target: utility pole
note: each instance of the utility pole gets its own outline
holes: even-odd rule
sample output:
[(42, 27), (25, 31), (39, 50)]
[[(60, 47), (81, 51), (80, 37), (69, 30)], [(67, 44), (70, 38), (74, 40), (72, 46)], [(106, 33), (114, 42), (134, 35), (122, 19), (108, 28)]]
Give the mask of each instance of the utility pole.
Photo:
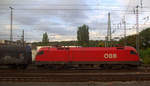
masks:
[(12, 43), (13, 39), (12, 29), (13, 19), (13, 8), (12, 7), (8, 7), (11, 9), (11, 15), (10, 28), (10, 40)]
[(108, 13), (108, 25), (107, 34), (107, 38), (108, 46), (111, 47), (112, 45), (111, 40), (112, 42), (111, 37), (111, 22), (110, 17), (110, 13)]
[(143, 7), (143, 0), (140, 0), (141, 6), (142, 9)]
[(138, 12), (139, 6), (137, 4), (136, 9), (136, 47), (138, 53), (139, 51), (139, 10)]
[(108, 36), (106, 36), (105, 39), (105, 47), (108, 47)]
[(126, 24), (125, 15), (124, 18), (123, 22), (124, 26), (124, 46), (126, 46)]
[(22, 38), (23, 48), (24, 46), (24, 29), (22, 32)]

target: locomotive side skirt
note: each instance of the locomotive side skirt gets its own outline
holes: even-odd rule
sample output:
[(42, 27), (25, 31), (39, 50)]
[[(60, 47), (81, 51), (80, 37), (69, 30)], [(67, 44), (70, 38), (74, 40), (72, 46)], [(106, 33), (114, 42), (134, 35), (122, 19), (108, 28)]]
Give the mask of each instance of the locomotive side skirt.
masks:
[(90, 62), (92, 61), (86, 62), (84, 61), (80, 62), (82, 61), (78, 62), (68, 62), (58, 61), (54, 62), (53, 60), (53, 62), (45, 61), (40, 61), (38, 62), (38, 61), (34, 63), (38, 65), (45, 64), (71, 64), (69, 65), (74, 64), (100, 64), (98, 65), (105, 64), (125, 64), (129, 65), (127, 64), (134, 65), (140, 65), (140, 62), (138, 61), (117, 61), (119, 62), (115, 61), (113, 62), (111, 61), (104, 61), (98, 62), (100, 61)]

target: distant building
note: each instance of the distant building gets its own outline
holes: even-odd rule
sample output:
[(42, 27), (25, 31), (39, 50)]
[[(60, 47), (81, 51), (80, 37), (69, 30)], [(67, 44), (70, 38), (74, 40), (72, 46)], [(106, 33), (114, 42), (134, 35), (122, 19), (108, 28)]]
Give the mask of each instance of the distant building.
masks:
[(16, 41), (4, 40), (0, 40), (0, 45), (22, 45), (23, 44), (22, 41), (18, 40)]
[(12, 43), (11, 41), (7, 40), (0, 40), (0, 44), (8, 44), (8, 45)]

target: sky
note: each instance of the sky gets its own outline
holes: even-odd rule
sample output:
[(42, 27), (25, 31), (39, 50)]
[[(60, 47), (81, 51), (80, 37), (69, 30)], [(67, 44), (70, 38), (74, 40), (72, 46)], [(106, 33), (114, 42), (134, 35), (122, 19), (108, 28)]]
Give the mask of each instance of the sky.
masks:
[[(124, 16), (125, 16), (127, 31), (127, 35), (135, 34), (136, 32), (136, 25), (135, 27), (136, 21), (136, 15), (134, 14), (134, 10), (137, 5), (139, 5), (140, 6), (139, 11), (139, 17), (140, 31), (150, 26), (149, 19), (148, 17), (150, 13), (149, 7), (150, 1), (148, 0), (142, 0), (142, 4), (141, 6), (140, 0), (0, 0), (0, 40), (9, 40), (10, 38), (10, 5), (13, 9), (13, 40), (18, 40), (20, 39), (22, 34), (22, 30), (26, 31), (25, 32), (25, 41), (30, 42), (38, 42), (42, 40), (42, 34), (46, 32), (48, 33), (49, 39), (51, 41), (66, 41), (77, 40), (77, 35), (76, 35), (78, 27), (83, 26), (81, 25), (85, 24), (89, 26), (90, 40), (104, 40), (106, 35), (107, 35), (107, 30), (108, 14), (110, 11), (111, 17), (112, 38), (119, 37), (123, 37), (124, 35), (124, 29), (123, 22)], [(142, 6), (143, 8), (140, 7)]]

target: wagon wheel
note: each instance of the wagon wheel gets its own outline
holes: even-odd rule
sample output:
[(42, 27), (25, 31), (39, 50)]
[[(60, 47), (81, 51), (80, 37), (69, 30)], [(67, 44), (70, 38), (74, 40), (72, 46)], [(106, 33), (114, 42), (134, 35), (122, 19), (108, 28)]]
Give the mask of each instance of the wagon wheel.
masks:
[(26, 69), (28, 65), (29, 64), (21, 64), (17, 66), (19, 70), (20, 69)]

